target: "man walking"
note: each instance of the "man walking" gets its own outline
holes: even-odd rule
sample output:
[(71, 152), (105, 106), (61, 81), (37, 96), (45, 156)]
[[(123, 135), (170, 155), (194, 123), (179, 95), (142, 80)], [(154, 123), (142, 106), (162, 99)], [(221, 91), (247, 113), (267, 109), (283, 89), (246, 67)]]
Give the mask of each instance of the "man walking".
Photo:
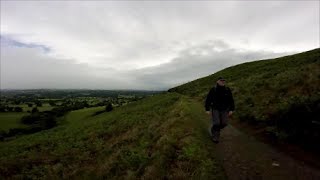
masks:
[(235, 109), (233, 97), (230, 88), (226, 87), (225, 85), (226, 81), (223, 77), (219, 77), (216, 84), (213, 88), (211, 88), (207, 96), (205, 103), (205, 109), (207, 114), (211, 115), (212, 119), (211, 132), (213, 142), (217, 143), (219, 142), (220, 134), (220, 130), (227, 126), (228, 121), (228, 117), (230, 117)]

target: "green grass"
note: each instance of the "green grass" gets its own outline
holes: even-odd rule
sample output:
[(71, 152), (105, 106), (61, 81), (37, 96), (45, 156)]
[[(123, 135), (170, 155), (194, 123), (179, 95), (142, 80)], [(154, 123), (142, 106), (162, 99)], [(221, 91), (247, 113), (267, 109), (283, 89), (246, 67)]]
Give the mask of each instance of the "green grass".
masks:
[(169, 91), (183, 94), (194, 97), (203, 102), (211, 87), (215, 85), (216, 79), (220, 76), (227, 78), (227, 84), (233, 91), (236, 107), (236, 114), (241, 119), (245, 121), (249, 119), (256, 121), (265, 121), (272, 117), (272, 115), (276, 113), (280, 110), (289, 109), (290, 106), (301, 101), (308, 102), (315, 102), (320, 100), (320, 80), (320, 48), (310, 51), (290, 56), (287, 56), (270, 60), (264, 60), (246, 63), (227, 68), (209, 76), (202, 78), (193, 81), (171, 89)]
[(184, 179), (188, 178), (203, 179), (225, 179), (224, 173), (220, 165), (215, 158), (212, 149), (212, 144), (207, 137), (207, 131), (206, 124), (203, 118), (207, 118), (204, 113), (200, 104), (176, 93), (166, 93), (144, 99), (96, 116), (92, 116), (99, 108), (94, 109), (90, 108), (71, 112), (66, 117), (67, 122), (55, 128), (30, 135), (23, 136), (11, 141), (0, 143), (0, 175), (4, 178), (42, 178), (46, 179), (75, 178), (100, 178), (113, 179), (142, 178), (151, 179), (156, 178)]
[(105, 106), (102, 106), (98, 107), (86, 108), (69, 112), (66, 116), (65, 119), (67, 122), (76, 123), (81, 123), (92, 116), (95, 112), (104, 110), (105, 108)]
[(20, 122), (20, 121), (23, 116), (28, 114), (29, 113), (17, 112), (1, 112), (0, 115), (0, 131), (3, 131), (7, 132), (10, 130), (8, 129), (17, 128), (21, 128), (28, 127)]

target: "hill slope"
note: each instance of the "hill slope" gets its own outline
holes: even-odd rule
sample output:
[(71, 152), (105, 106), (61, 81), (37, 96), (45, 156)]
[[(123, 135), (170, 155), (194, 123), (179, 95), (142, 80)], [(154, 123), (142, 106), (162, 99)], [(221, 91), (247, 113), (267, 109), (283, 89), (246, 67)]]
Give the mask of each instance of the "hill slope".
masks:
[(214, 156), (210, 140), (207, 137), (207, 123), (198, 120), (207, 118), (204, 113), (197, 113), (202, 111), (202, 105), (177, 93), (164, 93), (122, 107), (108, 113), (104, 113), (94, 116), (95, 112), (101, 110), (96, 108), (85, 109), (71, 112), (66, 117), (66, 123), (55, 128), (30, 135), (26, 135), (6, 142), (0, 142), (0, 178), (39, 178), (50, 179), (73, 178), (77, 179), (98, 178), (116, 179), (139, 178), (152, 179), (156, 178), (185, 179), (191, 177), (205, 179), (225, 179), (224, 171)]
[(236, 107), (236, 119), (265, 127), (267, 132), (278, 138), (297, 142), (305, 145), (316, 146), (320, 149), (316, 142), (320, 137), (318, 132), (320, 131), (320, 57), (320, 49), (315, 49), (310, 51), (294, 55), (268, 60), (264, 60), (246, 63), (227, 68), (212, 75), (198, 79), (183, 85), (170, 89), (169, 92), (176, 92), (196, 98), (203, 102), (210, 88), (215, 85), (216, 80), (220, 75), (227, 79), (228, 85), (233, 91)]

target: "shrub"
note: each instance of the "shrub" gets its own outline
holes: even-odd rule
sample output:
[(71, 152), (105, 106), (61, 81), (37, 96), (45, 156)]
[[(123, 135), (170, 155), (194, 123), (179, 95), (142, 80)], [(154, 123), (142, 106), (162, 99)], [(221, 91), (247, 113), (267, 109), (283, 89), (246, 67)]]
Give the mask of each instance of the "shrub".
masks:
[(39, 112), (38, 108), (36, 107), (34, 107), (31, 112), (31, 113), (35, 113)]
[(21, 122), (24, 124), (31, 125), (34, 127), (38, 127), (41, 129), (48, 129), (53, 127), (56, 126), (56, 118), (55, 114), (49, 111), (47, 112), (37, 113), (33, 113), (33, 114), (22, 117)]
[(107, 111), (105, 112), (109, 112), (113, 110), (112, 104), (110, 103), (109, 102), (106, 106), (105, 110)]
[(24, 110), (20, 107), (15, 107), (14, 110), (16, 112), (22, 112)]

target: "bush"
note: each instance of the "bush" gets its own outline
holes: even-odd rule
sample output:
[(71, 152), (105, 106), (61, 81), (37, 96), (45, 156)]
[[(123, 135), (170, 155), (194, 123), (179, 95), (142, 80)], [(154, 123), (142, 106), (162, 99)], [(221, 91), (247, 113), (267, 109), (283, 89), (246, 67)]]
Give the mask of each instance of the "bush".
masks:
[(37, 101), (35, 102), (36, 106), (41, 107), (42, 107), (42, 105), (41, 101)]
[(36, 108), (38, 107), (34, 107), (31, 112), (32, 113), (36, 113), (40, 111)]
[(6, 106), (0, 106), (0, 112), (5, 112), (6, 110)]
[(113, 110), (112, 104), (110, 103), (109, 102), (106, 106), (105, 110), (107, 111), (105, 112), (109, 112)]
[(49, 105), (52, 106), (56, 106), (55, 102), (53, 101), (49, 101)]
[(6, 132), (2, 130), (0, 130), (0, 141), (3, 141), (6, 136)]
[(33, 113), (33, 114), (25, 116), (22, 117), (21, 121), (22, 123), (27, 125), (34, 124), (39, 121), (40, 117), (39, 113)]
[(24, 110), (20, 107), (15, 107), (14, 110), (16, 112), (22, 112)]
[(292, 142), (299, 143), (305, 145), (310, 144), (310, 145), (315, 143), (319, 137), (320, 125), (317, 125), (317, 122), (319, 122), (320, 116), (319, 111), (320, 113), (320, 100), (309, 99), (301, 97), (302, 98), (293, 97), (286, 107), (274, 113), (270, 118), (270, 125), (276, 127), (277, 131), (274, 135), (276, 136), (281, 139), (281, 137), (278, 137), (281, 134), (286, 134), (285, 139), (286, 139)]
[(55, 114), (49, 111), (47, 112), (37, 113), (33, 113), (33, 114), (22, 117), (21, 121), (22, 123), (27, 125), (31, 125), (34, 127), (38, 127), (41, 129), (48, 129), (53, 127), (56, 126), (56, 118)]

